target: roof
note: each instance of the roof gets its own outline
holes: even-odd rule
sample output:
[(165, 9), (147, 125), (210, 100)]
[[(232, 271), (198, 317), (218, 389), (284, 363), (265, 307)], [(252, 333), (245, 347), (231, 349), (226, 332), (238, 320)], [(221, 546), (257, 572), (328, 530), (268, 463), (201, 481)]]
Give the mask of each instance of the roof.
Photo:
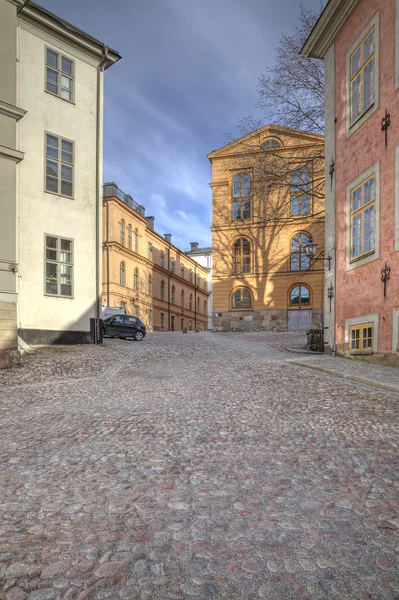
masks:
[(199, 255), (212, 254), (212, 247), (202, 247), (204, 248), (199, 248), (185, 252), (186, 255)]
[(258, 129), (219, 148), (214, 150), (207, 155), (208, 159), (210, 160), (220, 154), (222, 155), (227, 148), (232, 148), (236, 145), (240, 145), (244, 141), (248, 141), (251, 137), (255, 137), (261, 133), (269, 133), (271, 136), (276, 135), (286, 134), (303, 138), (309, 138), (309, 143), (319, 143), (324, 140), (324, 136), (322, 135), (294, 129), (278, 125), (269, 124)]
[(329, 1), (315, 24), (300, 53), (305, 56), (312, 58), (323, 58), (331, 45), (334, 41), (339, 32), (356, 7), (360, 0), (329, 0)]
[[(25, 3), (21, 0), (17, 0), (20, 12), (25, 15), (29, 15), (32, 10), (48, 18), (67, 32), (68, 32), (82, 38), (97, 47), (102, 51), (107, 47), (104, 43), (58, 16), (30, 0)], [(118, 51), (108, 47), (109, 58), (104, 67), (107, 68), (122, 58)]]

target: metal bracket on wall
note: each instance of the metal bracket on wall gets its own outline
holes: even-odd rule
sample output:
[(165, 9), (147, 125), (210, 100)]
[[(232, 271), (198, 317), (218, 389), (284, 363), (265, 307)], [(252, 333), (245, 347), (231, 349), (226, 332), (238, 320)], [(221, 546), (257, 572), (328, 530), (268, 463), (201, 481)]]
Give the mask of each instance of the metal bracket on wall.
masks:
[(384, 133), (385, 131), (385, 145), (387, 148), (387, 131), (391, 123), (390, 116), (386, 108), (385, 112), (385, 116), (381, 121), (381, 129)]

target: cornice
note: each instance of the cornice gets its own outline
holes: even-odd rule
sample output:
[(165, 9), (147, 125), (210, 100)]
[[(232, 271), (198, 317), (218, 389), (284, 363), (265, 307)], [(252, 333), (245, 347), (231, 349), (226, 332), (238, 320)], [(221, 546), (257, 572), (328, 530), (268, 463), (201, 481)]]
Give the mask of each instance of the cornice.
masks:
[(212, 188), (228, 186), (229, 184), (228, 180), (224, 180), (226, 181), (214, 182), (210, 182), (209, 185)]
[(2, 114), (8, 117), (13, 118), (17, 121), (18, 121), (25, 115), (27, 111), (8, 103), (1, 100), (0, 101), (0, 114)]
[(18, 163), (24, 159), (24, 153), (14, 149), (1, 145), (0, 146), (0, 156), (10, 159)]
[(360, 0), (330, 0), (319, 18), (301, 50), (301, 55), (313, 58), (324, 58), (327, 51), (334, 41), (339, 32), (356, 7)]

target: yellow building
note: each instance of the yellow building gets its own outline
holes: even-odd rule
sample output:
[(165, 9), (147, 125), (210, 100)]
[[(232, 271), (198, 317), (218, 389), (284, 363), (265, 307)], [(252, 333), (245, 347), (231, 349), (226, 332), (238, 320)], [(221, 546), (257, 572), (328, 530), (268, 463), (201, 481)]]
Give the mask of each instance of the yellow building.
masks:
[(132, 197), (124, 193), (113, 183), (104, 184), (103, 212), (103, 289), (102, 300), (103, 306), (124, 308), (128, 314), (138, 316), (147, 326), (147, 330), (164, 331), (206, 329), (208, 322), (208, 283), (209, 271), (187, 256), (171, 243), (171, 234), (167, 234), (163, 237), (154, 231), (154, 217), (145, 217), (145, 208), (135, 202)]
[(268, 125), (221, 148), (210, 153), (208, 157), (212, 165), (212, 186), (213, 206), (212, 214), (213, 256), (213, 327), (221, 330), (240, 329), (300, 330), (322, 325), (324, 263), (308, 259), (304, 249), (309, 242), (318, 243), (318, 257), (324, 248), (324, 137), (276, 126)]

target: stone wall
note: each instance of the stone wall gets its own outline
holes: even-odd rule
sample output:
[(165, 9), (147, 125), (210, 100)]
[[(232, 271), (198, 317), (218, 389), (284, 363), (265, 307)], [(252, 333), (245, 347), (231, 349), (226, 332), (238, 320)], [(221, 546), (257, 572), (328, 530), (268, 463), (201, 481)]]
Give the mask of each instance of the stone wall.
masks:
[[(288, 310), (277, 310), (242, 311), (238, 312), (234, 311), (222, 313), (217, 313), (222, 316), (213, 316), (213, 331), (279, 331), (283, 332), (288, 330)], [(313, 309), (312, 314), (312, 328), (321, 327), (322, 309)]]

